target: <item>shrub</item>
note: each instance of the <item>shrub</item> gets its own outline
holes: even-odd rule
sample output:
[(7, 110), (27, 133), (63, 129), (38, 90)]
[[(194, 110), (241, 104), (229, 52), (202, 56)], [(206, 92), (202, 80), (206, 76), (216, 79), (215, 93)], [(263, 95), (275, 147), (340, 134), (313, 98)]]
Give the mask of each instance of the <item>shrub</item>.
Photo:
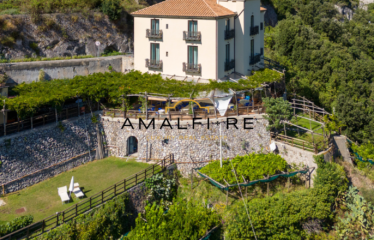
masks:
[(316, 176), (314, 179), (314, 184), (315, 188), (319, 188), (328, 187), (329, 191), (330, 201), (334, 202), (338, 194), (343, 194), (348, 188), (348, 180), (344, 171), (344, 167), (333, 162), (325, 162), (323, 155), (319, 155), (314, 157), (318, 167), (316, 171)]
[(76, 239), (85, 239), (96, 240), (117, 239), (122, 235), (120, 234), (127, 231), (131, 228), (128, 220), (129, 214), (127, 210), (128, 196), (126, 195), (121, 195), (110, 201), (98, 208), (88, 213), (80, 215), (72, 221), (41, 235), (34, 239), (57, 239), (61, 240)]
[(78, 21), (78, 16), (74, 15), (72, 17), (71, 15), (71, 20), (74, 24), (75, 23)]
[[(246, 203), (257, 237), (257, 239), (266, 239), (270, 240), (281, 239), (304, 239), (308, 236), (304, 229), (308, 223), (310, 226), (310, 220), (314, 220), (317, 225), (314, 229), (321, 229), (320, 223), (324, 221), (331, 220), (331, 204), (326, 193), (326, 189), (315, 188), (313, 189), (298, 191), (287, 194), (277, 194), (272, 197), (268, 197), (261, 199), (254, 199)], [(237, 203), (239, 204), (233, 206), (227, 221), (225, 236), (226, 240), (247, 239), (254, 239), (254, 235), (246, 211), (242, 202)]]
[(18, 230), (29, 225), (33, 222), (33, 216), (29, 215), (25, 216), (23, 216), (16, 218), (10, 222), (0, 225), (0, 237), (8, 234)]
[(101, 11), (105, 14), (112, 20), (116, 20), (120, 17), (122, 10), (121, 6), (120, 5), (120, 1), (118, 0), (103, 0), (102, 3), (101, 7)]
[(35, 42), (30, 42), (29, 45), (30, 48), (34, 50), (38, 55), (39, 53), (39, 48), (37, 43)]
[[(250, 181), (262, 179), (268, 175), (273, 175), (280, 171), (284, 171), (287, 166), (287, 162), (280, 156), (272, 153), (268, 154), (259, 154), (254, 153), (244, 156), (238, 156), (231, 160), (232, 164), (236, 171), (238, 176), (240, 177), (239, 182), (242, 182), (241, 175), (245, 178)], [(232, 184), (236, 183), (235, 175), (232, 171), (231, 161), (227, 160), (223, 161), (222, 168), (220, 168), (220, 161), (215, 161), (207, 165), (200, 170), (200, 172), (205, 174), (217, 181), (221, 183), (226, 185), (223, 179), (225, 179), (228, 183)]]
[(159, 173), (145, 180), (145, 186), (149, 189), (150, 193), (149, 197), (148, 195), (148, 200), (151, 202), (156, 201), (154, 202), (159, 202), (161, 201), (165, 203), (166, 202), (171, 202), (173, 198), (176, 194), (176, 190), (177, 186), (176, 181), (174, 178), (170, 179), (166, 178), (162, 173)]
[(335, 227), (337, 232), (341, 239), (366, 239), (374, 235), (374, 206), (366, 201), (363, 197), (359, 195), (356, 187), (350, 187), (348, 192), (344, 196), (343, 203), (348, 210), (345, 214), (344, 218), (339, 218), (339, 220)]
[(5, 36), (1, 38), (0, 41), (1, 44), (6, 46), (11, 47), (15, 44), (15, 38), (11, 36)]
[(45, 73), (43, 69), (40, 69), (38, 79), (39, 82), (45, 81)]
[(180, 200), (175, 202), (170, 207), (166, 213), (163, 208), (159, 207), (156, 204), (145, 206), (145, 214), (140, 214), (136, 220), (136, 226), (125, 239), (137, 240), (152, 239), (162, 240), (177, 239), (199, 239), (205, 235), (207, 231), (220, 224), (220, 219), (215, 210), (207, 208), (199, 203), (188, 201)]

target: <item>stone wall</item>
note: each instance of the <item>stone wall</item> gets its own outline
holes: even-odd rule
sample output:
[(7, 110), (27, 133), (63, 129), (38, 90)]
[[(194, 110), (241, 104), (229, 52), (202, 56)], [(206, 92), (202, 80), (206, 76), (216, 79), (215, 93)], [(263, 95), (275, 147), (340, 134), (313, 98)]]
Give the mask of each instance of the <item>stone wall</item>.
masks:
[(42, 68), (45, 73), (46, 80), (57, 79), (72, 78), (78, 75), (88, 75), (94, 73), (108, 71), (109, 66), (112, 66), (113, 70), (118, 72), (122, 72), (133, 69), (133, 55), (128, 55), (126, 56), (102, 57), (98, 58), (74, 59), (64, 60), (48, 61), (30, 62), (12, 63), (0, 64), (0, 68), (7, 74), (9, 78), (6, 84), (11, 85), (18, 84), (23, 82), (30, 83), (33, 81), (38, 81), (39, 73)]
[(309, 168), (315, 168), (313, 172), (311, 174), (311, 184), (313, 184), (313, 177), (314, 177), (316, 173), (317, 165), (314, 161), (314, 156), (316, 155), (312, 152), (311, 152), (295, 147), (279, 142), (275, 142), (279, 153), (289, 164), (296, 163), (294, 164), (300, 165), (309, 166)]
[[(90, 160), (86, 153), (89, 149), (94, 150), (97, 145), (96, 130), (89, 117), (84, 120), (84, 117), (71, 119), (62, 121), (63, 131), (55, 124), (51, 124), (21, 133), (0, 138), (0, 160), (2, 164), (0, 168), (0, 186), (30, 174), (32, 175), (6, 186), (7, 192), (16, 191), (46, 179), (62, 172), (73, 168), (81, 164)], [(85, 128), (85, 121), (87, 126), (88, 140)], [(92, 159), (95, 157), (94, 152), (91, 153)], [(80, 158), (76, 156), (83, 154)]]
[[(199, 120), (204, 125), (196, 125), (194, 130), (192, 126), (192, 120), (186, 121), (180, 121), (180, 127), (188, 127), (185, 130), (177, 129), (177, 120), (170, 121), (172, 128), (164, 126), (161, 130), (162, 121), (155, 121), (155, 130), (150, 127), (147, 131), (143, 125), (141, 130), (137, 120), (131, 119), (134, 129), (127, 127), (121, 128), (124, 123), (124, 119), (107, 117), (102, 117), (102, 124), (105, 131), (105, 138), (110, 150), (110, 154), (118, 156), (126, 156), (128, 152), (127, 140), (133, 135), (138, 141), (138, 159), (162, 159), (170, 154), (174, 154), (174, 158), (182, 174), (188, 174), (192, 168), (202, 167), (212, 160), (220, 159), (219, 142), (220, 135), (219, 126), (213, 123), (217, 119), (210, 119), (210, 126), (208, 130), (206, 120)], [(222, 129), (222, 138), (223, 146), (222, 155), (224, 159), (246, 154), (252, 152), (259, 151), (268, 147), (270, 142), (270, 134), (266, 130), (267, 120), (263, 119), (261, 115), (250, 115), (249, 117), (256, 118), (253, 121), (253, 129), (244, 129), (243, 122), (243, 116), (237, 117), (238, 122), (236, 130), (234, 126), (226, 127), (226, 122)], [(168, 143), (164, 142), (168, 138)], [(226, 117), (222, 120), (226, 121)]]

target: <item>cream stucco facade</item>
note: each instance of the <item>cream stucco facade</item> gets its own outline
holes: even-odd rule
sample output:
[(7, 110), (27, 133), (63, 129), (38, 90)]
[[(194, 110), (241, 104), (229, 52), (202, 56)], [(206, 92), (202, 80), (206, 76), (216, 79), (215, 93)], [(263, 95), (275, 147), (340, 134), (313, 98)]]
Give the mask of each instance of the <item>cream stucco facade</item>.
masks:
[[(265, 11), (260, 11), (260, 0), (217, 0), (217, 3), (233, 12), (233, 16), (216, 17), (176, 16), (134, 16), (134, 68), (139, 71), (181, 77), (190, 77), (216, 80), (224, 78), (234, 72), (244, 75), (250, 75), (251, 70), (256, 70), (262, 67), (263, 60), (258, 61), (254, 64), (250, 65), (250, 57), (263, 52), (264, 44), (264, 15)], [(187, 71), (184, 64), (188, 64), (189, 60), (189, 46), (197, 46), (199, 68), (198, 71)], [(189, 21), (197, 21), (197, 31), (202, 34), (200, 39), (191, 41), (183, 38), (184, 31), (188, 31)], [(151, 57), (151, 44), (158, 44), (159, 59), (163, 62), (155, 67), (148, 64)], [(158, 30), (162, 31), (162, 37), (159, 36), (155, 38), (147, 36), (147, 30), (152, 29), (151, 24), (152, 19), (158, 20)], [(225, 39), (225, 32), (229, 21), (229, 30), (235, 30), (234, 37)], [(258, 27), (258, 33), (250, 35), (251, 26)], [(253, 54), (251, 50), (251, 40), (254, 41)], [(227, 63), (231, 61), (231, 65), (228, 67)], [(254, 20), (252, 25), (251, 19)]]

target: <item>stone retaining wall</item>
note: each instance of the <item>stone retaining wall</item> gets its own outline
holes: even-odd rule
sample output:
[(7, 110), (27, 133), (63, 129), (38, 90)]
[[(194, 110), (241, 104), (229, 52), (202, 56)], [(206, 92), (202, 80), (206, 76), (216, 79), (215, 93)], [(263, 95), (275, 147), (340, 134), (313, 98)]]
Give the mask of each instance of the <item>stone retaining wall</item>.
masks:
[[(0, 186), (30, 174), (33, 174), (9, 185), (6, 185), (7, 192), (16, 191), (51, 177), (62, 172), (73, 168), (90, 160), (86, 155), (77, 158), (73, 158), (96, 148), (97, 142), (95, 126), (91, 122), (90, 118), (86, 115), (86, 120), (82, 117), (63, 121), (62, 125), (64, 129), (63, 131), (55, 124), (51, 124), (21, 133), (0, 138), (0, 160), (2, 163), (0, 169)], [(85, 121), (87, 126), (88, 140), (85, 128)], [(70, 160), (60, 165), (54, 166), (67, 160)], [(90, 155), (94, 158), (94, 152)]]
[[(105, 136), (111, 155), (120, 156), (126, 156), (128, 152), (127, 140), (133, 135), (138, 141), (138, 158), (146, 160), (151, 159), (162, 159), (170, 154), (174, 154), (174, 158), (182, 174), (188, 174), (192, 168), (202, 167), (212, 160), (220, 159), (219, 142), (220, 133), (219, 126), (213, 123), (217, 119), (210, 119), (210, 125), (208, 130), (206, 120), (199, 120), (204, 125), (196, 125), (194, 130), (191, 121), (180, 121), (180, 126), (187, 129), (178, 129), (176, 119), (170, 122), (173, 129), (164, 126), (161, 130), (162, 121), (155, 121), (155, 130), (151, 126), (148, 130), (143, 126), (139, 130), (139, 120), (131, 119), (134, 129), (130, 127), (125, 127), (121, 129), (124, 123), (124, 119), (107, 117), (102, 117), (102, 124), (105, 131)], [(266, 128), (268, 122), (259, 114), (246, 116), (246, 118), (255, 118), (253, 121), (253, 129), (244, 129), (243, 120), (243, 116), (236, 117), (238, 121), (237, 130), (233, 125), (226, 129), (226, 122), (222, 126), (222, 156), (224, 159), (259, 151), (268, 147), (270, 142), (270, 135)], [(144, 120), (148, 126), (149, 121)], [(221, 121), (227, 121), (224, 117)]]
[(102, 72), (107, 72), (110, 65), (113, 69), (113, 71), (124, 72), (133, 69), (133, 55), (127, 55), (125, 56), (103, 57), (95, 58), (77, 59), (31, 62), (9, 63), (0, 64), (0, 69), (6, 73), (9, 78), (7, 82), (8, 85), (13, 85), (23, 83), (30, 83), (34, 81), (38, 81), (39, 73), (42, 68), (45, 73), (45, 80), (57, 79), (72, 78), (79, 75), (83, 75), (85, 76), (93, 73)]

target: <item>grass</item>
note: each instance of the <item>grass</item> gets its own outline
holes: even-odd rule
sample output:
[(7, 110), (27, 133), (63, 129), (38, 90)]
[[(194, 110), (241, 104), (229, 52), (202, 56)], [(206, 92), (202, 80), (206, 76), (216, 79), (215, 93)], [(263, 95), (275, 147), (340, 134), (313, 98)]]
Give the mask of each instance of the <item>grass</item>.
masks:
[[(310, 124), (311, 122), (311, 126), (312, 130), (314, 130), (320, 127), (321, 127), (322, 124), (316, 122), (310, 121), (306, 119), (301, 118), (297, 118), (297, 121), (294, 117), (291, 122), (295, 124), (304, 128), (310, 129)], [(323, 133), (322, 129), (318, 129), (318, 130), (314, 132), (318, 133), (322, 134)], [(308, 117), (309, 119), (309, 115), (301, 115), (304, 117)]]
[[(63, 205), (57, 192), (57, 187), (69, 186), (72, 175), (76, 183), (77, 181), (87, 198), (134, 174), (150, 166), (144, 163), (140, 163), (133, 161), (126, 161), (122, 159), (111, 157), (105, 159), (92, 162), (78, 167), (58, 175), (52, 178), (22, 190), (16, 193), (7, 195), (3, 199), (7, 204), (0, 207), (0, 221), (10, 221), (17, 217), (30, 214), (34, 216), (34, 222), (41, 220), (44, 218), (63, 210), (75, 204), (80, 201), (73, 194), (71, 202)], [(21, 207), (26, 207), (26, 212), (19, 214), (14, 212)]]

